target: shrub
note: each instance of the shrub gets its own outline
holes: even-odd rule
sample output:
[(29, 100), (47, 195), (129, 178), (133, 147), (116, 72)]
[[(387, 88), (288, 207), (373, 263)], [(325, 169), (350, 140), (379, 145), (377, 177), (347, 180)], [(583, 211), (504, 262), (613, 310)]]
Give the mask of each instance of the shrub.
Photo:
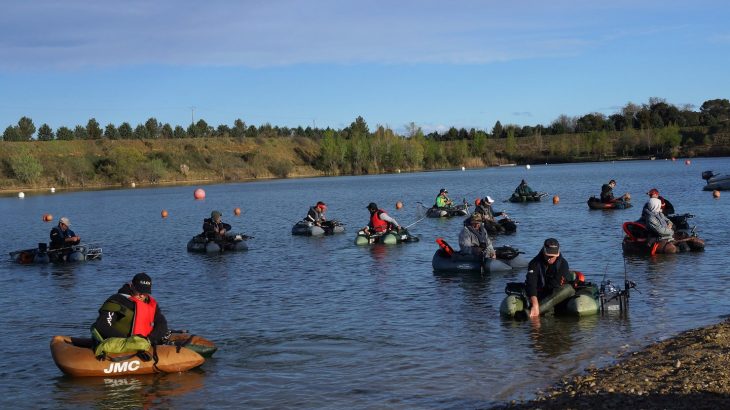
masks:
[(31, 153), (26, 150), (20, 150), (9, 158), (9, 166), (17, 179), (25, 183), (33, 183), (37, 181), (43, 171), (43, 167), (38, 160)]

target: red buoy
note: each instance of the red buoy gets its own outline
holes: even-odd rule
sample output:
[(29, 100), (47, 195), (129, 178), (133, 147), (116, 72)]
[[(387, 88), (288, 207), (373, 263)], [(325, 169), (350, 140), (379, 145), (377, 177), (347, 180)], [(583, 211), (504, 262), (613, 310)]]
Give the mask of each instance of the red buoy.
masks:
[(241, 212), (241, 209), (237, 207), (236, 207), (233, 212), (235, 216), (240, 216)]
[(199, 188), (194, 191), (194, 199), (199, 200), (201, 200), (205, 198), (206, 194), (204, 190), (200, 188)]

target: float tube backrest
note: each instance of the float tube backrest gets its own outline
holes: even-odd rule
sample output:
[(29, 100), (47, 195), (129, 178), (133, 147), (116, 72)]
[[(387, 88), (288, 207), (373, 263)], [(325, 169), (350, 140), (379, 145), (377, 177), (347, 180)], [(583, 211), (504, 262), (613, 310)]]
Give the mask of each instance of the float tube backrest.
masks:
[(648, 231), (646, 227), (642, 224), (637, 222), (624, 222), (622, 227), (628, 238), (633, 241), (645, 241), (648, 236)]
[(436, 238), (436, 242), (443, 251), (450, 257), (454, 252), (453, 248), (442, 238)]

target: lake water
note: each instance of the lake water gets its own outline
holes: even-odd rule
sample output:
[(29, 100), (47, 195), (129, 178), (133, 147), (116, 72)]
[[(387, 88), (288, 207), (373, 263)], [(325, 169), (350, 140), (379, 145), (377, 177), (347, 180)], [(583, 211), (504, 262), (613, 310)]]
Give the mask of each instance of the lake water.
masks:
[[(617, 355), (695, 327), (718, 322), (730, 311), (726, 288), (730, 277), (728, 192), (719, 201), (703, 190), (702, 170), (730, 171), (728, 158), (681, 161), (643, 161), (534, 166), (373, 176), (284, 180), (205, 186), (206, 200), (193, 201), (193, 186), (59, 193), (0, 198), (2, 252), (26, 248), (44, 240), (59, 217), (68, 216), (83, 241), (102, 244), (104, 259), (74, 266), (0, 264), (0, 294), (5, 305), (0, 321), (4, 334), (0, 367), (1, 403), (4, 408), (148, 407), (325, 408), (477, 408), (517, 398), (530, 398), (538, 390), (587, 367), (609, 364)], [(417, 201), (430, 205), (440, 187), (446, 187), (456, 201), (489, 195), (496, 199), (495, 210), (505, 210), (520, 223), (517, 234), (498, 238), (495, 244), (512, 244), (534, 257), (546, 237), (558, 238), (570, 266), (585, 273), (588, 280), (599, 282), (605, 277), (623, 284), (622, 221), (638, 219), (648, 189), (656, 187), (682, 213), (689, 212), (707, 244), (705, 253), (626, 258), (625, 267), (641, 293), (632, 292), (628, 317), (542, 318), (539, 327), (528, 321), (503, 321), (498, 311), (506, 282), (524, 280), (525, 270), (491, 276), (434, 274), (430, 265), (438, 236), (456, 245), (463, 219), (423, 219), (410, 229), (421, 242), (392, 246), (355, 247), (354, 233), (369, 220), (366, 205), (373, 200), (405, 226), (417, 220)], [(198, 371), (172, 375), (107, 379), (74, 379), (63, 376), (51, 359), (49, 344), (52, 335), (86, 336), (101, 303), (140, 270), (153, 277), (153, 291), (173, 328), (185, 328), (215, 341), (221, 350)], [(217, 208), (234, 229), (255, 236), (247, 252), (212, 257), (186, 253), (186, 241), (201, 230), (202, 220)], [(292, 237), (289, 230), (318, 199), (328, 203), (328, 216), (348, 224), (346, 234), (324, 238)], [(612, 177), (617, 180), (616, 194), (631, 192), (635, 208), (617, 211), (589, 211), (585, 201)], [(550, 193), (545, 202), (525, 205), (503, 202), (523, 177), (536, 190)], [(53, 213), (54, 223), (42, 223), (42, 214)], [(235, 207), (244, 209), (240, 217), (232, 216)], [(165, 220), (159, 216), (164, 208), (170, 213)], [(561, 197), (557, 206), (550, 199), (554, 195)], [(395, 210), (397, 200), (406, 206)]]

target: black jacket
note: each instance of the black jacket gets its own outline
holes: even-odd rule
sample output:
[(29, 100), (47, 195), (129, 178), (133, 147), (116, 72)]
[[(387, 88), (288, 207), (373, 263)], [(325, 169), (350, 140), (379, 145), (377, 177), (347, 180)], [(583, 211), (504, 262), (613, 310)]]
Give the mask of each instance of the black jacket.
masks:
[[(125, 338), (131, 336), (132, 329), (131, 328), (125, 333), (114, 327), (115, 323), (122, 319), (122, 315), (118, 312), (113, 312), (101, 309), (100, 308), (98, 317), (93, 326), (104, 339), (111, 337), (120, 337)], [(148, 337), (151, 343), (158, 344), (164, 339), (168, 332), (168, 327), (167, 322), (158, 305), (155, 312), (154, 323), (154, 328)], [(134, 311), (136, 307), (135, 302), (129, 299), (126, 295), (132, 295), (132, 290), (129, 284), (125, 284), (119, 289), (117, 294), (111, 296), (104, 302), (111, 302), (123, 306), (129, 310)]]
[(220, 229), (225, 229), (227, 232), (231, 230), (231, 225), (228, 224), (221, 221), (217, 223), (211, 218), (205, 218), (203, 225), (203, 235), (209, 239), (218, 239), (220, 235), (218, 233)]
[(612, 202), (615, 198), (613, 193), (612, 188), (609, 184), (603, 184), (601, 190), (601, 196), (600, 198), (602, 203), (608, 203)]
[(59, 226), (55, 226), (50, 232), (50, 249), (58, 249), (66, 247), (77, 244), (79, 242), (68, 243), (64, 240), (71, 237), (76, 236), (74, 232), (69, 228), (64, 232)]
[(569, 266), (567, 261), (560, 255), (554, 263), (550, 265), (546, 262), (542, 250), (531, 260), (528, 266), (528, 271), (526, 281), (526, 288), (528, 297), (534, 296), (538, 296), (538, 292), (542, 293), (551, 291), (561, 286), (563, 281), (566, 280), (569, 274)]

